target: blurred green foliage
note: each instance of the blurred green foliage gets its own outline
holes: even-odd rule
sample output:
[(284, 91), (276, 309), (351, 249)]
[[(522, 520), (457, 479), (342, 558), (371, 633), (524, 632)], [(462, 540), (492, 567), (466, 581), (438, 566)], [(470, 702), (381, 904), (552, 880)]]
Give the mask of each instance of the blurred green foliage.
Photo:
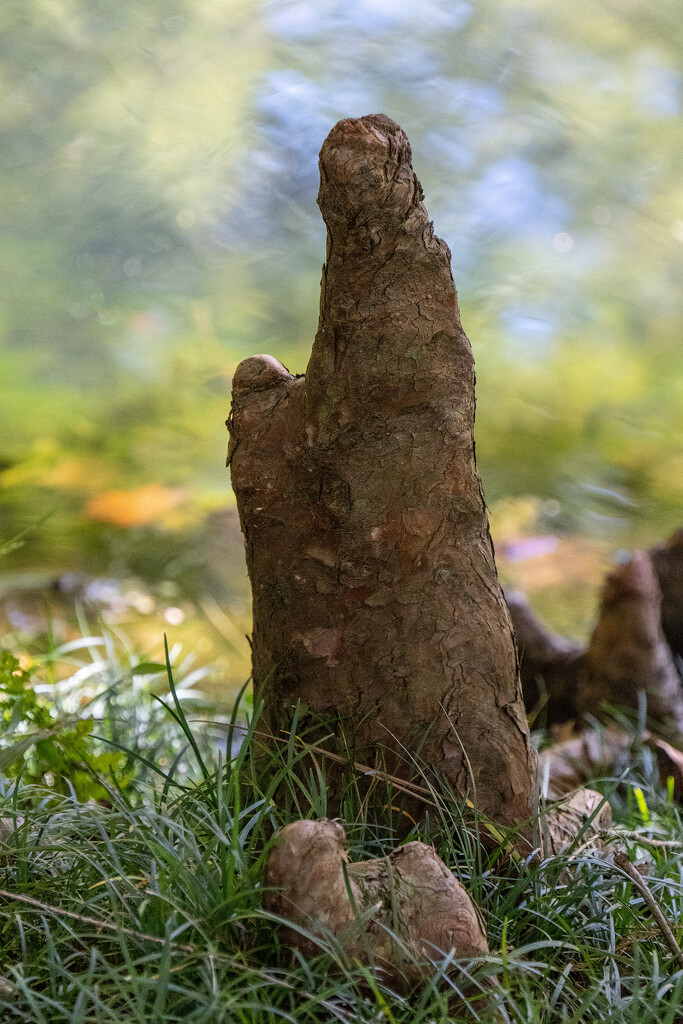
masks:
[[(41, 787), (41, 799), (49, 804), (58, 796), (71, 796), (80, 802), (110, 800), (113, 792), (124, 793), (128, 801), (138, 801), (161, 765), (172, 765), (178, 785), (189, 770), (183, 757), (191, 743), (179, 746), (172, 722), (183, 704), (213, 721), (213, 730), (198, 730), (199, 752), (215, 752), (217, 710), (194, 685), (208, 675), (206, 668), (187, 671), (188, 659), (176, 667), (177, 686), (167, 665), (137, 658), (127, 637), (106, 631), (99, 636), (82, 637), (49, 650), (33, 660), (23, 653), (19, 659), (9, 650), (0, 648), (0, 790), (16, 779), (26, 786)], [(72, 665), (71, 674), (58, 681), (55, 671), (56, 663)]]
[(126, 755), (113, 749), (96, 750), (91, 739), (94, 722), (91, 716), (60, 718), (55, 712), (55, 705), (36, 693), (33, 667), (21, 668), (19, 660), (9, 651), (0, 649), (0, 741), (6, 744), (0, 752), (0, 772), (9, 779), (22, 775), (25, 782), (48, 785), (57, 794), (65, 795), (72, 792), (78, 800), (107, 799), (108, 792), (98, 779), (98, 773), (107, 778), (114, 771), (121, 774), (120, 785), (124, 786), (130, 781), (126, 777)]
[[(553, 530), (596, 532), (619, 544), (659, 537), (677, 523), (683, 498), (683, 374), (680, 295), (682, 240), (680, 18), (675, 0), (582, 0), (569, 6), (550, 0), (423, 0), (413, 5), (333, 0), (151, 0), (143, 5), (107, 0), (9, 0), (1, 7), (0, 194), (0, 352), (2, 440), (0, 451), (0, 541), (49, 511), (51, 516), (11, 558), (14, 568), (41, 567), (164, 576), (203, 572), (202, 558), (181, 553), (206, 549), (206, 518), (231, 501), (223, 463), (230, 376), (240, 357), (267, 350), (302, 372), (314, 333), (325, 230), (315, 207), (317, 150), (335, 119), (382, 109), (404, 125), (437, 230), (451, 245), (464, 325), (473, 343), (478, 369), (478, 452), (489, 504), (505, 496), (538, 495), (553, 512)], [(132, 511), (124, 523), (116, 510), (124, 500)]]

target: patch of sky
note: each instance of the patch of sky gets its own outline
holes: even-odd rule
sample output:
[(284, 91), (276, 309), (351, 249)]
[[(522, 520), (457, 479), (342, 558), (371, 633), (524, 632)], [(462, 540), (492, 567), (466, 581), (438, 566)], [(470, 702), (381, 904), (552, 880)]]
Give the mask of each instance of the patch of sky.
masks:
[(411, 86), (411, 93), (415, 101), (425, 106), (430, 112), (430, 119), (435, 123), (443, 123), (455, 115), (461, 124), (471, 121), (479, 122), (484, 118), (501, 113), (505, 106), (503, 94), (497, 87), (466, 79), (443, 76), (420, 77)]
[(387, 48), (383, 50), (375, 44), (372, 54), (372, 62), (367, 62), (363, 70), (370, 80), (376, 75), (385, 83), (390, 92), (404, 92), (407, 86), (413, 96), (425, 80), (432, 80), (439, 69), (440, 62), (436, 53), (426, 48), (422, 50), (417, 58), (413, 49), (407, 47), (397, 50)]
[(536, 169), (523, 158), (515, 156), (488, 164), (479, 180), (473, 183), (469, 190), (469, 204), (472, 211), (473, 225), (483, 229), (500, 233), (523, 231), (529, 233), (558, 230), (567, 216), (567, 210), (559, 197), (544, 191), (539, 184)]
[(294, 238), (320, 247), (324, 231), (315, 202), (319, 184), (318, 155), (322, 142), (336, 121), (345, 116), (357, 116), (383, 108), (378, 95), (368, 84), (368, 77), (363, 75), (319, 82), (294, 69), (278, 69), (264, 75), (256, 99), (259, 116), (259, 137), (257, 143), (243, 159), (237, 173), (241, 184), (242, 200), (219, 224), (214, 234), (217, 243), (229, 248), (248, 238), (277, 247), (283, 239)]
[(426, 134), (425, 143), (426, 149), (431, 155), (433, 161), (439, 165), (439, 169), (449, 175), (470, 171), (473, 167), (475, 162), (475, 154), (462, 137), (456, 138), (449, 134), (439, 131), (431, 131)]
[(466, 24), (472, 13), (472, 4), (461, 0), (417, 0), (413, 4), (401, 3), (396, 0), (343, 0), (335, 6), (345, 9), (348, 20), (355, 24), (359, 24), (371, 31), (389, 30), (400, 27), (406, 28), (415, 23), (430, 29), (458, 31)]
[(663, 64), (656, 53), (648, 49), (641, 49), (636, 56), (636, 83), (638, 91), (638, 102), (642, 111), (655, 118), (660, 119), (673, 117), (679, 114), (681, 109), (681, 75), (668, 66)]
[(327, 81), (318, 83), (294, 70), (277, 70), (265, 75), (257, 99), (257, 105), (263, 116), (261, 136), (283, 153), (283, 161), (288, 164), (294, 151), (302, 165), (302, 174), (305, 178), (314, 166), (317, 181), (317, 162), (320, 145), (335, 122), (342, 116), (356, 116), (372, 111), (377, 101), (376, 93), (365, 80)]
[(329, 28), (329, 5), (324, 3), (313, 3), (309, 0), (302, 2), (292, 2), (292, 0), (271, 0), (263, 5), (263, 11), (266, 22), (271, 30), (285, 39), (300, 40), (311, 39), (321, 33), (326, 24)]
[(380, 35), (399, 28), (407, 29), (412, 25), (418, 25), (423, 29), (459, 31), (468, 21), (472, 12), (472, 5), (464, 0), (419, 0), (410, 4), (389, 0), (272, 0), (264, 5), (264, 14), (270, 28), (284, 39), (297, 40), (310, 40), (331, 30), (352, 28), (369, 34)]
[(558, 326), (557, 318), (547, 310), (539, 311), (510, 307), (501, 311), (499, 318), (502, 326), (502, 334), (505, 348), (510, 355), (522, 355), (528, 359), (542, 359), (551, 353)]

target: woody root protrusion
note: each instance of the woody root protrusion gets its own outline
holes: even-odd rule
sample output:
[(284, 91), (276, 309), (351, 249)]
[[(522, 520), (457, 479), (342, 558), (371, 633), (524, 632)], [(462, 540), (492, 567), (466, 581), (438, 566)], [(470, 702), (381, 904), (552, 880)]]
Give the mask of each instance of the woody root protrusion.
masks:
[[(293, 924), (284, 933), (286, 943), (309, 958), (327, 950), (341, 951), (349, 960), (373, 969), (383, 983), (404, 992), (434, 976), (436, 966), (448, 956), (455, 961), (450, 971), (455, 980), (454, 991), (472, 990), (472, 982), (460, 974), (457, 963), (487, 956), (489, 950), (483, 918), (468, 893), (431, 847), (419, 841), (408, 842), (389, 856), (353, 863), (348, 858), (344, 828), (334, 820), (296, 821), (281, 829), (267, 863), (265, 909)], [(490, 988), (494, 983), (490, 977), (479, 983), (480, 988)]]
[[(252, 661), (255, 695), (264, 702), (263, 721), (276, 738), (289, 727), (297, 703), (298, 728), (335, 734), (339, 751), (412, 782), (416, 761), (432, 766), (463, 799), (475, 792), (479, 810), (513, 829), (533, 815), (535, 763), (521, 693), (512, 627), (498, 579), (474, 448), (475, 377), (472, 350), (461, 323), (448, 246), (434, 233), (412, 165), (410, 143), (399, 125), (381, 114), (339, 121), (324, 142), (320, 156), (319, 206), (327, 227), (326, 259), (322, 276), (319, 325), (305, 376), (294, 375), (271, 356), (254, 356), (240, 363), (233, 378), (229, 457), (253, 595)], [(340, 807), (336, 770), (328, 773), (328, 806)]]
[[(683, 530), (678, 530), (668, 541), (645, 552), (637, 552), (608, 574), (603, 587), (596, 625), (585, 650), (548, 632), (532, 613), (524, 596), (510, 592), (507, 597), (520, 651), (521, 671), (527, 710), (548, 725), (562, 725), (564, 739), (541, 754), (540, 769), (547, 795), (559, 797), (592, 777), (617, 774), (629, 763), (634, 743), (642, 743), (654, 750), (662, 779), (673, 778), (676, 798), (683, 796), (683, 688), (680, 672), (683, 643)], [(648, 728), (637, 736), (611, 724), (606, 729), (596, 730), (595, 719), (612, 718), (612, 709), (636, 715), (645, 706)]]
[[(297, 820), (279, 831), (267, 863), (264, 902), (265, 909), (292, 924), (283, 931), (286, 943), (307, 957), (318, 955), (326, 949), (341, 948), (348, 958), (375, 969), (383, 981), (404, 991), (433, 976), (435, 965), (447, 957), (455, 961), (469, 961), (489, 955), (484, 918), (465, 888), (431, 847), (419, 841), (408, 842), (389, 855), (359, 862), (350, 862), (343, 826), (334, 820)], [(602, 848), (598, 833), (612, 826), (611, 813), (601, 794), (584, 788), (550, 809), (542, 818), (544, 852), (548, 856), (559, 854), (584, 830), (584, 842), (594, 836), (596, 848)]]

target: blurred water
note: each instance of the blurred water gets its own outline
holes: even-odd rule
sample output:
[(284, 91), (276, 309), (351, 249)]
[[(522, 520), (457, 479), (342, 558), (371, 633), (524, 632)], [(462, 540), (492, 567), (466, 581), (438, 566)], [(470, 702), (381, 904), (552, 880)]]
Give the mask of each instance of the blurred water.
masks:
[[(613, 547), (649, 542), (677, 526), (683, 502), (683, 378), (680, 289), (683, 224), (678, 206), (681, 78), (676, 40), (679, 10), (673, 1), (611, 0), (609, 4), (528, 2), (274, 0), (257, 6), (246, 0), (153, 0), (142, 7), (77, 0), (47, 12), (38, 0), (7, 3), (2, 11), (0, 196), (1, 348), (0, 542), (49, 512), (29, 544), (5, 557), (8, 568), (46, 567), (179, 580), (186, 587), (242, 595), (246, 584), (241, 559), (217, 569), (209, 520), (231, 500), (224, 464), (230, 376), (240, 357), (268, 350), (297, 371), (304, 370), (315, 326), (325, 231), (316, 206), (318, 149), (336, 119), (382, 110), (407, 129), (436, 230), (450, 244), (465, 328), (472, 340), (478, 367), (477, 450), (490, 506), (512, 499), (556, 504), (553, 533), (585, 535)], [(121, 502), (140, 514), (121, 522)]]

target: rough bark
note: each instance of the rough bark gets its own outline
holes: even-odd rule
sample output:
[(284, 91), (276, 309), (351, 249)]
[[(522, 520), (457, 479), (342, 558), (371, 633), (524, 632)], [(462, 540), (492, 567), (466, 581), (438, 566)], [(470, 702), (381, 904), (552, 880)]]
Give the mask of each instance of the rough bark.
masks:
[(583, 649), (564, 637), (549, 632), (535, 616), (525, 595), (519, 592), (506, 590), (505, 595), (517, 641), (524, 701), (528, 713), (547, 726), (577, 718), (579, 714), (578, 695), (580, 674), (585, 670)]
[(409, 773), (406, 751), (437, 767), (461, 795), (476, 793), (479, 808), (500, 822), (516, 825), (532, 812), (534, 759), (525, 718), (510, 620), (497, 578), (484, 501), (474, 457), (474, 369), (470, 345), (461, 326), (448, 246), (434, 235), (412, 167), (409, 142), (400, 127), (381, 114), (337, 123), (321, 150), (319, 205), (328, 229), (326, 262), (323, 269), (319, 327), (305, 378), (293, 376), (271, 356), (256, 356), (242, 362), (234, 375), (229, 458), (245, 542), (253, 596), (253, 676), (273, 729), (299, 698), (314, 715), (337, 715), (347, 733), (354, 732), (356, 759), (372, 763), (378, 747), (398, 772)]
[(604, 585), (598, 619), (586, 655), (586, 672), (580, 681), (579, 704), (582, 711), (597, 714), (605, 701), (616, 707), (638, 708), (639, 692), (645, 693), (648, 719), (654, 730), (665, 735), (683, 736), (683, 693), (677, 671), (661, 625), (661, 594), (651, 560), (647, 553), (640, 552), (609, 574)]
[(661, 617), (664, 634), (673, 653), (683, 660), (683, 527), (674, 533), (665, 543), (653, 547), (649, 552), (658, 580), (662, 595)]

